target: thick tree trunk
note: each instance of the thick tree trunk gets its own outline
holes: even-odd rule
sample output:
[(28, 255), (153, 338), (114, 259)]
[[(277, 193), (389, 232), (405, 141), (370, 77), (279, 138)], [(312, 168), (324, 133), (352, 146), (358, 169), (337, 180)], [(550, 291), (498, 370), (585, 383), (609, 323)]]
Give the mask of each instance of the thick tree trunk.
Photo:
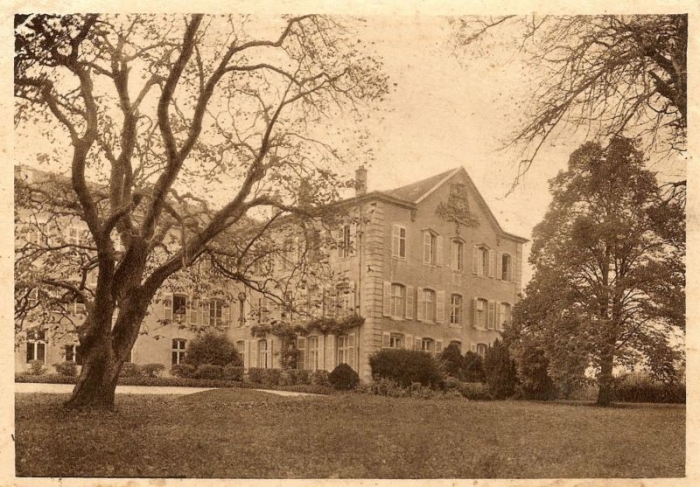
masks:
[(113, 409), (117, 381), (122, 365), (122, 361), (118, 359), (112, 350), (111, 340), (107, 337), (91, 347), (86, 354), (81, 372), (76, 385), (69, 400), (64, 405), (68, 408)]
[(598, 385), (598, 394), (596, 403), (601, 406), (608, 406), (612, 404), (613, 400), (613, 354), (607, 354), (601, 358), (601, 369), (597, 379)]

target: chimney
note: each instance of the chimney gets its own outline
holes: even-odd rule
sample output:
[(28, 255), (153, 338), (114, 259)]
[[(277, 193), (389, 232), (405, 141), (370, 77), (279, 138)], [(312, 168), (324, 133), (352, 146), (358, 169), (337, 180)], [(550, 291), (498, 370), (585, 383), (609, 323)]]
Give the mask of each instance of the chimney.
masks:
[(356, 196), (360, 196), (366, 194), (367, 190), (367, 171), (363, 164), (355, 171), (355, 184)]

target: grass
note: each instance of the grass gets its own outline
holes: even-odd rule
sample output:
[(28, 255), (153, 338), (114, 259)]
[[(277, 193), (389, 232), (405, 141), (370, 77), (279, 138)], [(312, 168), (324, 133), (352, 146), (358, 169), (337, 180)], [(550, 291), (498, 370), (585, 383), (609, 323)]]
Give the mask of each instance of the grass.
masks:
[(183, 396), (117, 395), (117, 409), (114, 413), (66, 412), (60, 406), (66, 395), (44, 394), (21, 394), (16, 396), (16, 472), (18, 476), (195, 477), (251, 478), (488, 478), (605, 477), (680, 477), (684, 475), (685, 448), (685, 407), (677, 405), (632, 405), (603, 409), (584, 404), (517, 402), (475, 402), (452, 400), (397, 399), (349, 393), (318, 397), (284, 397), (243, 389), (224, 389)]

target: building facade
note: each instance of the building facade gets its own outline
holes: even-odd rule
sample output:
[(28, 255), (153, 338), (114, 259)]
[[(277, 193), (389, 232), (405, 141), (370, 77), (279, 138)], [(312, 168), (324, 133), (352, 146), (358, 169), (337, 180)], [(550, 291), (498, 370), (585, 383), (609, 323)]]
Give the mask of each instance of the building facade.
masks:
[[(395, 190), (367, 192), (367, 172), (361, 167), (357, 172), (357, 195), (340, 203), (346, 217), (333, 232), (334, 247), (328, 251), (328, 266), (333, 269), (334, 280), (324, 289), (333, 304), (320, 312), (335, 316), (358, 315), (364, 319), (361, 325), (349, 328), (339, 335), (325, 334), (313, 329), (296, 339), (297, 356), (296, 367), (311, 370), (331, 370), (341, 363), (349, 363), (365, 381), (371, 379), (369, 356), (383, 348), (402, 348), (426, 351), (436, 355), (451, 343), (458, 343), (463, 353), (469, 350), (481, 354), (497, 338), (521, 292), (522, 246), (527, 240), (506, 232), (500, 226), (465, 170), (458, 168)], [(203, 329), (213, 326), (225, 332), (236, 344), (246, 367), (277, 368), (281, 366), (282, 341), (271, 333), (264, 337), (254, 333), (256, 326), (290, 315), (283, 305), (237, 284), (229, 283), (225, 291), (208, 296), (186, 292), (164, 292), (155, 300), (143, 325), (144, 334), (137, 340), (130, 359), (137, 364), (162, 363), (168, 368), (185, 360), (187, 344)], [(48, 365), (65, 360), (80, 360), (78, 342), (69, 334), (55, 340), (41, 330), (27, 328), (26, 339), (19, 342), (15, 356), (16, 369), (22, 369), (31, 360), (44, 360)]]

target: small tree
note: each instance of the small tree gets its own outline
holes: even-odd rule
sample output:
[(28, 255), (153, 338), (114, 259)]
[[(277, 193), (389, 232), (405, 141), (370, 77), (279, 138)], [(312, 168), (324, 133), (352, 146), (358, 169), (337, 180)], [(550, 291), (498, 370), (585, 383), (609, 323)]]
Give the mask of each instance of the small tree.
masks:
[(464, 355), (460, 379), (469, 382), (484, 382), (485, 380), (484, 365), (483, 358), (476, 353), (469, 351)]
[(526, 347), (521, 353), (517, 355), (517, 377), (523, 397), (527, 399), (548, 400), (554, 399), (557, 395), (557, 391), (554, 383), (547, 370), (549, 362), (545, 355), (543, 350), (533, 347)]
[(484, 369), (489, 390), (492, 396), (496, 399), (504, 399), (513, 395), (517, 381), (517, 376), (515, 362), (511, 359), (507, 346), (497, 339), (487, 351), (484, 360)]
[(458, 344), (454, 343), (450, 343), (441, 353), (439, 356), (439, 360), (442, 365), (444, 370), (448, 376), (461, 378), (463, 365), (464, 360)]
[(241, 366), (242, 362), (234, 344), (226, 335), (214, 332), (208, 332), (191, 341), (187, 348), (186, 363), (198, 367), (201, 365), (213, 365), (222, 366), (230, 365)]

